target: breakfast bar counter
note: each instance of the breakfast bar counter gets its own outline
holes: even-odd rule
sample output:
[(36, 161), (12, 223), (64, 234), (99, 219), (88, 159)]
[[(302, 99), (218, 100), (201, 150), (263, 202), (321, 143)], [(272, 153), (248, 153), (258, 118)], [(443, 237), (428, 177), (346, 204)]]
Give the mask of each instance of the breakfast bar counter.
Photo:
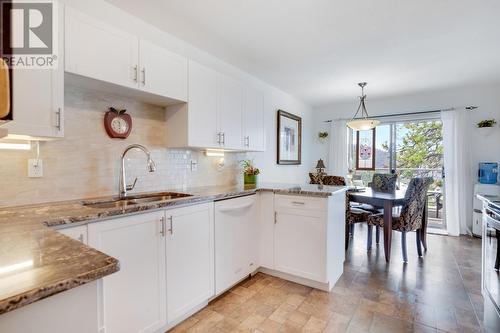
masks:
[(279, 194), (318, 197), (327, 197), (339, 192), (346, 191), (346, 187), (284, 184), (261, 184), (253, 187), (246, 187), (242, 185), (187, 188), (177, 191), (190, 195), (181, 198), (106, 208), (96, 208), (92, 203), (107, 202), (116, 198), (106, 197), (22, 206), (0, 208), (0, 315), (45, 298), (104, 277), (120, 270), (118, 260), (64, 235), (54, 229), (70, 226), (96, 222), (114, 217), (177, 206), (184, 206), (253, 194), (260, 191), (267, 191)]

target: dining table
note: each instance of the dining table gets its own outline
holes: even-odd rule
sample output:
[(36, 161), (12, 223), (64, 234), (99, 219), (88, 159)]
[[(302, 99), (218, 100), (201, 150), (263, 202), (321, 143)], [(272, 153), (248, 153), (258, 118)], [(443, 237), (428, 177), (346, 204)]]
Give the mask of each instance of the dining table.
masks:
[[(383, 228), (384, 244), (384, 249), (386, 262), (390, 262), (391, 251), (392, 231), (393, 208), (404, 205), (406, 190), (397, 190), (393, 192), (382, 192), (376, 191), (371, 188), (355, 188), (347, 191), (350, 202), (356, 202), (362, 204), (369, 204), (376, 208), (383, 208), (383, 214), (384, 224)], [(422, 227), (419, 231), (422, 244), (425, 250), (427, 250), (426, 238), (427, 218), (427, 209), (425, 209), (422, 223)]]

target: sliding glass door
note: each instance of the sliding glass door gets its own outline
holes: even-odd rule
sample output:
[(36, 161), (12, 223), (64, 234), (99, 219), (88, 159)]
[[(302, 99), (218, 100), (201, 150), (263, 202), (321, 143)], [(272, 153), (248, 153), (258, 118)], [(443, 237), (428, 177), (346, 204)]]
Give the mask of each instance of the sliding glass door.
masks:
[[(350, 159), (351, 167), (354, 171), (354, 179), (366, 186), (370, 182), (374, 172), (385, 173), (398, 173), (398, 187), (405, 190), (413, 177), (431, 177), (435, 180), (428, 192), (428, 222), (431, 227), (445, 229), (444, 210), (444, 185), (443, 160), (442, 123), (440, 119), (426, 119), (424, 120), (410, 120), (390, 122), (379, 125), (376, 129), (375, 152), (375, 170), (356, 170), (356, 165), (352, 163), (353, 158)], [(356, 155), (356, 132), (353, 132), (353, 139), (350, 151)]]

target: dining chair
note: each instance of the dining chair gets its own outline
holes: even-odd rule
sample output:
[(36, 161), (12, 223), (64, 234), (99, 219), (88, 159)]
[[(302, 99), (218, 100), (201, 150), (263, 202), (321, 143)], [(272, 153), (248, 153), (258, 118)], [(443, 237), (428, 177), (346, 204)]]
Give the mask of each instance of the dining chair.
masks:
[[(381, 212), (382, 207), (375, 207), (371, 205), (352, 202), (350, 205), (351, 212), (347, 218), (350, 223), (349, 228), (352, 236), (354, 232), (354, 224), (357, 223), (367, 222), (368, 217), (372, 214), (377, 214)], [(395, 192), (397, 185), (398, 174), (373, 173), (372, 181), (367, 185), (375, 191), (382, 192)], [(368, 228), (367, 241), (367, 250), (371, 250), (372, 238), (372, 228)], [(376, 226), (376, 244), (379, 244), (380, 240), (380, 228)]]
[(333, 176), (327, 175), (322, 178), (322, 183), (323, 185), (332, 186), (346, 186), (346, 182), (344, 177), (340, 176)]
[(309, 176), (310, 180), (310, 184), (321, 184), (321, 182), (324, 176), (324, 174), (315, 173), (311, 173), (310, 171)]
[[(430, 186), (434, 182), (433, 178), (429, 177), (421, 178), (420, 177), (411, 179), (405, 194), (405, 201), (399, 213), (393, 214), (392, 230), (401, 232), (401, 238), (403, 259), (404, 263), (408, 261), (407, 255), (406, 234), (411, 231), (416, 231), (416, 242), (418, 255), (422, 257), (421, 241), (422, 233), (427, 231), (422, 229), (425, 208), (427, 200), (427, 192)], [(384, 225), (383, 213), (378, 213), (372, 214), (368, 217), (368, 228), (377, 227), (383, 227)]]

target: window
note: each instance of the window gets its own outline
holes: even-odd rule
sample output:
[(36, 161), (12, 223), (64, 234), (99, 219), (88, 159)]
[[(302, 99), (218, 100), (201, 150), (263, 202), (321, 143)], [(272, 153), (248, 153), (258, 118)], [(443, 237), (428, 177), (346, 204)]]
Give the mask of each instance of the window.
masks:
[[(428, 193), (429, 225), (444, 228), (444, 194), (442, 124), (441, 119), (426, 119), (424, 120), (411, 120), (386, 123), (377, 126), (375, 131), (374, 154), (375, 165), (373, 170), (365, 170), (362, 164), (360, 169), (356, 163), (358, 150), (357, 145), (357, 131), (351, 131), (349, 155), (349, 167), (352, 171), (354, 179), (366, 186), (370, 183), (374, 173), (398, 173), (398, 188), (405, 189), (412, 178), (419, 176), (431, 177), (435, 180)], [(370, 131), (364, 131), (359, 133), (360, 139), (369, 135), (362, 132), (373, 133)]]

